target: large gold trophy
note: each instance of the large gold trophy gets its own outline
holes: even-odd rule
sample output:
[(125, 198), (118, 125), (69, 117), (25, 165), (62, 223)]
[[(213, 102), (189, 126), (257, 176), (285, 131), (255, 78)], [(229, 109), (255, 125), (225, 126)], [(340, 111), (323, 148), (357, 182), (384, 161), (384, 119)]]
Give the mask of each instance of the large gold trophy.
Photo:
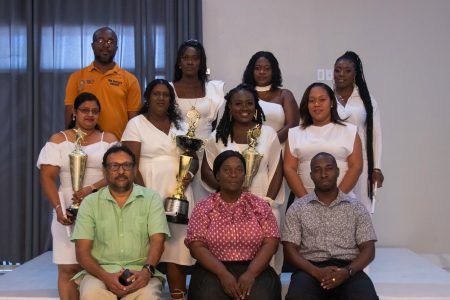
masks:
[(257, 140), (261, 133), (261, 128), (258, 123), (256, 126), (248, 130), (247, 134), (247, 138), (248, 148), (244, 150), (242, 154), (245, 159), (246, 165), (246, 173), (244, 182), (243, 187), (249, 189), (252, 183), (253, 178), (257, 174), (261, 160), (264, 156), (258, 152), (255, 148), (257, 145)]
[[(81, 189), (83, 183), (85, 172), (87, 159), (88, 155), (81, 149), (81, 142), (86, 134), (80, 129), (74, 129), (76, 134), (75, 149), (69, 154), (70, 166), (70, 170), (72, 185), (73, 193)], [(74, 202), (66, 210), (73, 220), (75, 220), (77, 215), (78, 210), (80, 203), (76, 203)]]
[(172, 195), (165, 199), (164, 205), (166, 213), (167, 219), (169, 222), (181, 224), (187, 224), (188, 222), (189, 203), (184, 193), (183, 179), (187, 174), (196, 151), (198, 151), (204, 144), (203, 140), (195, 137), (195, 131), (197, 127), (200, 116), (197, 110), (193, 109), (187, 112), (187, 117), (189, 129), (186, 135), (178, 135), (176, 138), (176, 143), (179, 148), (183, 150), (183, 154), (180, 155), (179, 162), (179, 169), (177, 177), (177, 185), (175, 190)]

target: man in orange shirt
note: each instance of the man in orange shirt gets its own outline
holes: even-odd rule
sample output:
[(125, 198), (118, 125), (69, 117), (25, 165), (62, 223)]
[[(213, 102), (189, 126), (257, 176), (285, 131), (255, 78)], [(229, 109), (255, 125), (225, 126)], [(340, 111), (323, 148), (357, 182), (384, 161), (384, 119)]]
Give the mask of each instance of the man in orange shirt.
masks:
[(123, 132), (129, 119), (135, 116), (140, 108), (141, 104), (141, 90), (137, 79), (134, 75), (119, 67), (113, 60), (117, 50), (117, 35), (110, 27), (102, 27), (93, 33), (93, 41), (91, 45), (96, 59), (88, 66), (71, 74), (66, 88), (65, 109), (65, 126), (69, 124), (71, 119), (75, 117), (73, 113), (73, 103), (76, 96), (83, 92), (89, 92), (97, 96), (101, 105), (101, 109), (98, 122), (102, 130), (114, 133), (119, 140)]

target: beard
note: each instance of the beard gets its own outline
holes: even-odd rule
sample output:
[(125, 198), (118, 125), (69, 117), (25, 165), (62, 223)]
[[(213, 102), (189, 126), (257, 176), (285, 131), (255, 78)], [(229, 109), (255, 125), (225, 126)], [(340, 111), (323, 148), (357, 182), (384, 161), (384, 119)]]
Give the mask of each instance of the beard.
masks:
[(102, 64), (106, 65), (112, 63), (114, 59), (115, 55), (111, 55), (107, 57), (106, 57), (99, 55), (95, 55), (95, 61), (96, 61)]
[[(113, 181), (109, 183), (109, 188), (115, 192), (119, 193), (123, 193), (128, 191), (132, 189), (133, 184), (133, 180), (125, 176), (122, 175), (118, 175)], [(125, 178), (128, 180), (125, 182), (119, 184), (115, 181), (120, 178)]]

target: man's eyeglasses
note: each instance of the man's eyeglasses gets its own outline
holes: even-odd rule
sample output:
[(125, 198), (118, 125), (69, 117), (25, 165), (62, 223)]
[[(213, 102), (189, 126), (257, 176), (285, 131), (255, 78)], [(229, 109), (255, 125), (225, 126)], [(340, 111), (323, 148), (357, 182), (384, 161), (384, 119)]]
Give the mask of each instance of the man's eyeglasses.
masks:
[(121, 166), (123, 170), (128, 171), (134, 168), (134, 163), (127, 162), (125, 163), (120, 164), (116, 163), (112, 163), (106, 164), (106, 168), (111, 171), (118, 171)]
[(84, 114), (87, 114), (92, 113), (94, 115), (98, 115), (100, 111), (98, 110), (100, 109), (94, 108), (91, 109), (87, 108), (78, 108), (80, 109), (76, 109), (80, 112)]
[(105, 44), (109, 47), (110, 47), (116, 44), (116, 41), (112, 39), (108, 39), (108, 40), (101, 38), (100, 38), (96, 40), (95, 39), (94, 43), (100, 46), (103, 46)]

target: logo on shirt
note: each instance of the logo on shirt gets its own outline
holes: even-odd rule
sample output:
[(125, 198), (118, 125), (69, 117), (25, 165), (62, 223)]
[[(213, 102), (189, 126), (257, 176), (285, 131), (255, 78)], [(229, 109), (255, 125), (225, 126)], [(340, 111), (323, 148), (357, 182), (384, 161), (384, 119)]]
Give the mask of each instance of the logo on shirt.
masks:
[(115, 86), (119, 86), (123, 84), (121, 83), (123, 82), (112, 79), (108, 79), (109, 84)]

